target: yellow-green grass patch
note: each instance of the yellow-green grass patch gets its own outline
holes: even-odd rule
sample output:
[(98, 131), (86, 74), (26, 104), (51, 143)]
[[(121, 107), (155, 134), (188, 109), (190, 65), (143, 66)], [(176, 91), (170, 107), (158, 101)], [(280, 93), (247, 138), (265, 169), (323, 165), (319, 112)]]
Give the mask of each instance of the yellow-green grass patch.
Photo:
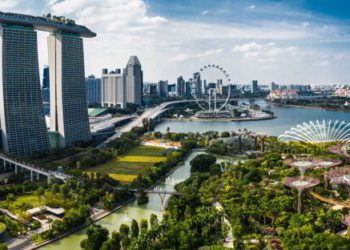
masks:
[(150, 163), (154, 163), (167, 160), (166, 159), (166, 157), (152, 156), (142, 156), (131, 155), (127, 156), (122, 156), (116, 159), (115, 160), (115, 161), (120, 162), (140, 162), (144, 163), (145, 162)]
[(133, 181), (133, 180), (137, 178), (137, 175), (133, 175), (119, 174), (109, 174), (110, 177), (114, 179), (123, 183), (129, 183)]
[(137, 176), (135, 177), (121, 177), (121, 179), (124, 178), (128, 179), (135, 178), (139, 175), (143, 175), (157, 162), (164, 161), (167, 159), (161, 154), (166, 149), (159, 147), (147, 146), (141, 145), (143, 146), (138, 146), (132, 149), (126, 154), (118, 157), (104, 164), (88, 169), (87, 168), (87, 172), (98, 172), (102, 174), (107, 174), (131, 176)]

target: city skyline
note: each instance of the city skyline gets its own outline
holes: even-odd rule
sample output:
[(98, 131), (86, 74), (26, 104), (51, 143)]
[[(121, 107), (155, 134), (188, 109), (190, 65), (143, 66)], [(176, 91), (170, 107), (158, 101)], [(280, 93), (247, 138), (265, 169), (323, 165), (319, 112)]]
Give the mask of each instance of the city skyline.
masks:
[[(112, 68), (116, 65), (123, 65), (130, 55), (137, 55), (143, 63), (144, 80), (156, 82), (161, 79), (167, 79), (171, 82), (175, 82), (178, 76), (182, 74), (186, 80), (205, 63), (221, 63), (233, 77), (232, 82), (249, 82), (254, 78), (263, 83), (275, 82), (280, 83), (303, 83), (307, 84), (326, 83), (348, 84), (347, 63), (349, 59), (348, 30), (349, 17), (345, 10), (350, 6), (346, 1), (337, 1), (333, 4), (316, 1), (238, 1), (200, 1), (187, 1), (185, 6), (181, 0), (169, 2), (158, 0), (150, 0), (146, 2), (141, 0), (78, 1), (74, 0), (54, 1), (37, 0), (27, 1), (16, 0), (0, 2), (0, 10), (41, 15), (49, 12), (75, 19), (80, 24), (89, 26), (98, 33), (97, 38), (86, 42), (86, 74), (99, 76), (101, 68)], [(45, 40), (47, 35), (39, 32), (40, 67), (47, 63), (47, 51)]]

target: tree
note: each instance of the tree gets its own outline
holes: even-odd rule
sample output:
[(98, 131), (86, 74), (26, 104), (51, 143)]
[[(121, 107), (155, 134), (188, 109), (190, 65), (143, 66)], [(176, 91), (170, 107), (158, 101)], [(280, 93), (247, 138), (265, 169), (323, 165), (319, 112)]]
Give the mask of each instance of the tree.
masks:
[(130, 229), (128, 225), (124, 224), (121, 224), (119, 230), (120, 233), (122, 238), (124, 239), (125, 238), (129, 236)]
[(158, 220), (157, 215), (153, 214), (151, 214), (150, 217), (150, 224), (151, 228), (155, 228), (158, 224)]
[(138, 222), (134, 219), (133, 218), (131, 225), (131, 237), (133, 238), (137, 238), (139, 234), (139, 227)]
[(140, 226), (141, 232), (146, 232), (148, 228), (148, 221), (146, 219), (142, 219), (140, 223)]
[(34, 192), (35, 196), (37, 196), (39, 200), (39, 203), (41, 201), (42, 197), (45, 193), (45, 190), (41, 187), (40, 187)]
[(83, 248), (85, 250), (95, 250), (100, 249), (102, 245), (108, 238), (108, 230), (100, 225), (94, 224), (87, 230), (87, 236), (88, 238), (83, 240), (81, 243), (81, 248)]
[(111, 238), (104, 242), (101, 248), (101, 250), (120, 250), (121, 248), (121, 243), (122, 239), (120, 233), (118, 232), (113, 232)]
[(8, 250), (8, 247), (4, 244), (0, 244), (0, 250)]
[(221, 133), (221, 138), (229, 138), (230, 137), (230, 133), (226, 131), (225, 131)]
[(65, 200), (66, 199), (69, 197), (70, 188), (69, 185), (65, 184), (64, 184), (60, 186), (60, 192)]
[(212, 155), (204, 154), (199, 154), (193, 159), (192, 159), (190, 163), (191, 167), (191, 172), (205, 172), (209, 171), (209, 167), (213, 164), (216, 163), (216, 157)]

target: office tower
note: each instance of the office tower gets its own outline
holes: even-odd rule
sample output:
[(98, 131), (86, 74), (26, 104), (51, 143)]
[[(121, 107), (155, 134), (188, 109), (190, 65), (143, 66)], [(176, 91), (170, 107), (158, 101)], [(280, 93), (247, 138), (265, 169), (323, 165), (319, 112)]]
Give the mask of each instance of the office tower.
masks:
[(101, 82), (101, 105), (104, 107), (113, 107), (126, 108), (126, 91), (125, 80), (122, 73), (121, 75), (121, 69), (117, 69), (114, 71), (110, 71), (109, 73), (107, 69), (103, 69), (102, 73)]
[(49, 78), (49, 68), (46, 64), (43, 69), (43, 75), (42, 86), (43, 90), (45, 88), (49, 88), (50, 85), (48, 84), (50, 83)]
[(149, 93), (150, 96), (157, 96), (158, 95), (157, 90), (157, 84), (150, 84)]
[(101, 80), (100, 78), (96, 78), (94, 77), (96, 76), (92, 75), (85, 79), (86, 91), (86, 96), (87, 100), (86, 100), (88, 104), (100, 104), (101, 102)]
[(0, 24), (0, 50), (1, 56), (0, 65), (0, 116), (2, 143), (4, 152), (12, 155), (21, 156), (30, 156), (36, 153), (48, 151), (49, 147), (48, 135), (45, 121), (41, 94), (40, 89), (40, 83), (38, 63), (37, 34), (33, 28), (27, 26), (6, 24)]
[(251, 91), (253, 94), (258, 93), (258, 81), (257, 80), (253, 80), (252, 82), (252, 86)]
[(186, 85), (185, 81), (182, 76), (181, 76), (177, 78), (177, 84), (176, 88), (177, 96), (182, 97), (186, 96), (185, 95), (185, 86), (186, 88), (185, 84)]
[(191, 87), (192, 83), (191, 85), (191, 81), (192, 80), (188, 81), (185, 83), (185, 95), (186, 97), (190, 97), (192, 96), (191, 89), (192, 89)]
[(201, 73), (197, 72), (193, 74), (194, 88), (194, 93), (197, 98), (200, 98), (202, 95), (202, 84), (200, 74)]
[(270, 88), (271, 91), (277, 90), (278, 89), (278, 85), (276, 84), (274, 83), (276, 82), (272, 82)]
[(207, 80), (203, 80), (203, 92), (206, 96), (208, 93), (208, 91)]
[(50, 74), (50, 130), (58, 132), (62, 140), (61, 146), (71, 145), (77, 142), (87, 141), (91, 139), (90, 129), (87, 109), (85, 83), (84, 60), (83, 43), (82, 39), (79, 35), (68, 33), (60, 32), (58, 33), (52, 33), (48, 38), (48, 46)]
[(174, 83), (172, 84), (168, 84), (168, 93), (175, 93), (176, 91), (176, 84)]
[(128, 103), (134, 103), (132, 104), (142, 105), (142, 99), (143, 77), (143, 73), (142, 71), (140, 62), (137, 56), (131, 56), (124, 71), (124, 75), (126, 83), (127, 104)]
[(162, 80), (158, 82), (158, 90), (159, 96), (164, 98), (168, 96), (168, 81), (164, 81)]

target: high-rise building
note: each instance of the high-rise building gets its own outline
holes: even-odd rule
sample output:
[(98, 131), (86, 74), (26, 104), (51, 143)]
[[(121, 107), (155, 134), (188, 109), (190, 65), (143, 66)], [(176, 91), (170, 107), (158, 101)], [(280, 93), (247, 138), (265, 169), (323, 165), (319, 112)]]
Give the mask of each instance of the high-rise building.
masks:
[(191, 81), (192, 80), (188, 81), (185, 83), (185, 96), (187, 97), (191, 97), (192, 95), (191, 90), (192, 92), (191, 84), (192, 86)]
[(278, 85), (274, 82), (271, 82), (270, 89), (270, 91), (273, 91), (278, 89)]
[(86, 93), (87, 103), (90, 104), (100, 104), (101, 102), (101, 79), (99, 78), (97, 78), (93, 75), (92, 75), (87, 78), (85, 78)]
[(185, 91), (186, 93), (185, 89), (186, 85), (185, 81), (182, 76), (181, 76), (177, 78), (177, 84), (176, 88), (177, 96), (182, 97), (186, 96), (185, 95)]
[(101, 106), (106, 107), (113, 107), (126, 108), (126, 91), (125, 80), (122, 73), (121, 75), (121, 69), (117, 69), (113, 71), (108, 72), (107, 68), (102, 70), (101, 85)]
[(208, 91), (207, 80), (203, 80), (203, 92), (206, 96), (208, 93)]
[(259, 91), (258, 86), (258, 81), (257, 80), (253, 80), (252, 82), (252, 86), (251, 91), (253, 94), (258, 93), (258, 89)]
[(143, 78), (143, 74), (140, 62), (137, 56), (131, 56), (123, 73), (125, 78), (126, 84), (127, 103), (131, 103), (139, 105), (142, 105), (142, 100)]
[(48, 46), (50, 74), (50, 130), (58, 132), (62, 139), (62, 146), (71, 145), (77, 142), (86, 141), (91, 139), (90, 129), (87, 109), (85, 83), (84, 61), (83, 42), (82, 38), (77, 34), (60, 32), (52, 33), (48, 38)]
[(159, 96), (164, 98), (168, 96), (168, 81), (164, 81), (162, 80), (158, 82), (158, 90)]
[(49, 77), (49, 68), (46, 64), (43, 69), (43, 73), (42, 88), (48, 88), (50, 87), (49, 82), (50, 84)]
[(200, 98), (202, 95), (202, 84), (201, 77), (199, 72), (197, 72), (193, 74), (194, 88), (194, 93), (197, 98)]
[(4, 152), (18, 156), (30, 156), (35, 153), (44, 152), (49, 150), (49, 143), (43, 108), (42, 99), (40, 89), (40, 83), (38, 63), (37, 34), (35, 30), (28, 26), (6, 24), (4, 23), (0, 25), (0, 51), (1, 57), (0, 64), (0, 116), (2, 143)]

